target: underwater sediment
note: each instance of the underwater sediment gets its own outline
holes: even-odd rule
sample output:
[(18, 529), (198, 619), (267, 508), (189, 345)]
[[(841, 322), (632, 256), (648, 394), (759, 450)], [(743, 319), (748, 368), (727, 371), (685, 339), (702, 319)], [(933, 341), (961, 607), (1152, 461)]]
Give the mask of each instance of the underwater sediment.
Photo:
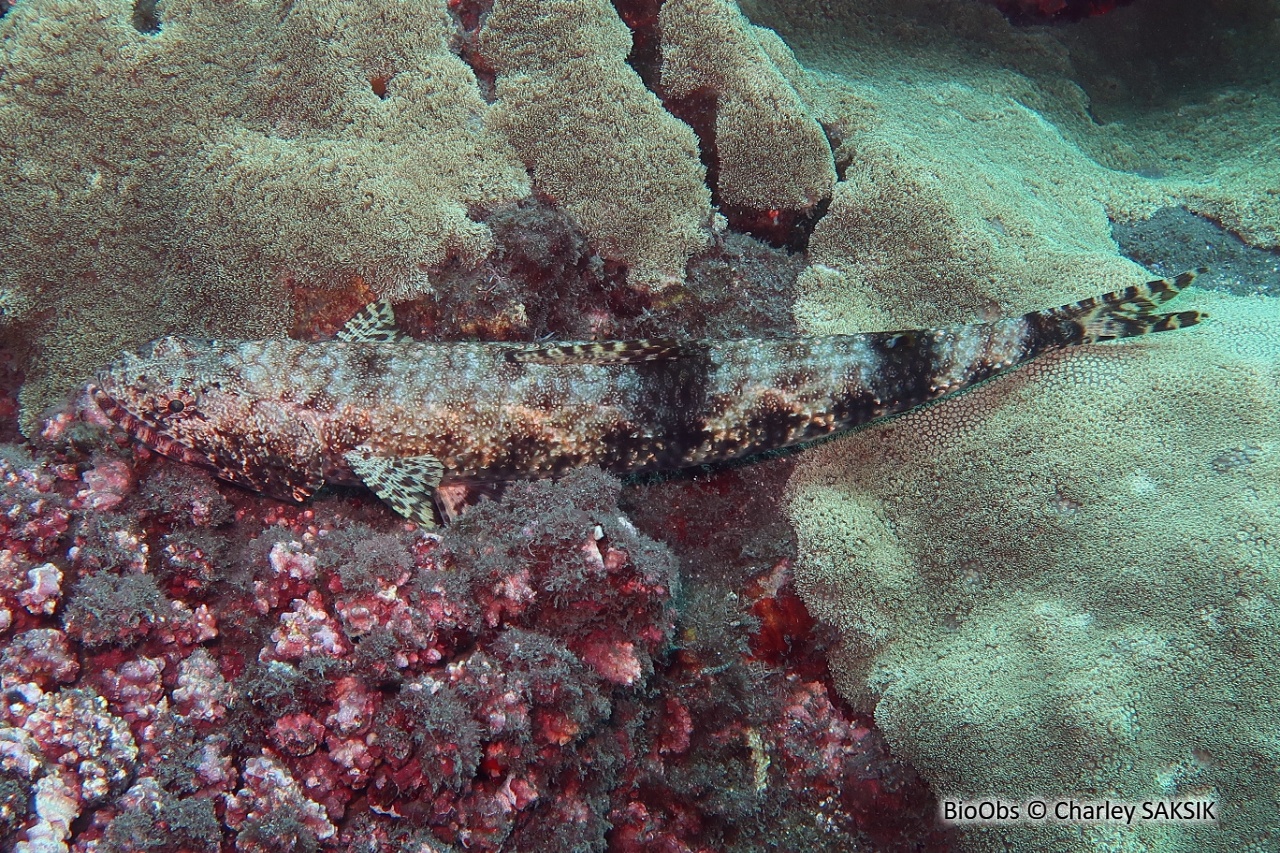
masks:
[[(1267, 849), (1274, 846), (1277, 550), (1278, 380), (1274, 273), (1280, 240), (1276, 2), (1091, 4), (1024, 3), (521, 0), (403, 3), (21, 0), (0, 4), (0, 409), (6, 446), (0, 460), (0, 676), (7, 702), (0, 733), (0, 843), (35, 850), (1112, 850)], [(786, 458), (621, 484), (590, 471), (479, 503), (438, 535), (408, 528), (360, 490), (330, 490), (303, 507), (277, 503), (146, 453), (68, 401), (100, 365), (158, 335), (325, 338), (370, 299), (394, 299), (405, 330), (419, 338), (505, 340), (771, 336), (930, 327), (1020, 313), (1151, 279), (1158, 276), (1211, 262), (1203, 291), (1182, 298), (1212, 318), (1193, 330), (1062, 354), (961, 397)], [(1217, 824), (943, 826), (939, 797), (1217, 798)]]

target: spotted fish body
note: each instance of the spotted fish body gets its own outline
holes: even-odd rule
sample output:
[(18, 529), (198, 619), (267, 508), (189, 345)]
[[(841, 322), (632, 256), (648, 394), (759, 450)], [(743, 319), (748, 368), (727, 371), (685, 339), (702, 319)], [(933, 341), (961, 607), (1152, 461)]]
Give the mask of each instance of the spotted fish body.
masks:
[(174, 459), (210, 469), (221, 478), (281, 498), (304, 500), (325, 483), (365, 483), (403, 515), (430, 525), (432, 491), (441, 484), (553, 477), (587, 464), (620, 473), (691, 466), (799, 444), (909, 409), (967, 388), (1052, 349), (1193, 325), (1203, 317), (1195, 311), (1160, 314), (1155, 309), (1195, 278), (1189, 272), (1172, 281), (1159, 281), (1023, 317), (938, 329), (777, 340), (655, 341), (537, 344), (416, 342), (400, 336), (385, 302), (368, 307), (332, 342), (269, 340), (228, 342), (165, 338), (103, 370), (90, 390), (102, 411), (147, 446)]

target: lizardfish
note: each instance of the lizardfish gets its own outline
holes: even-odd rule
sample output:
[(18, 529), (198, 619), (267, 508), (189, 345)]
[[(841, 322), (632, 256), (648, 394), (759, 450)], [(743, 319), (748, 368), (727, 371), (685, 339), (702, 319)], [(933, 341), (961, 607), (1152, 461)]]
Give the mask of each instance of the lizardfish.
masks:
[(278, 498), (304, 501), (326, 483), (365, 484), (401, 515), (427, 527), (434, 525), (433, 495), (440, 484), (554, 477), (578, 466), (596, 465), (620, 473), (691, 466), (808, 442), (951, 395), (1055, 349), (1193, 326), (1205, 316), (1198, 311), (1156, 311), (1196, 277), (1186, 272), (1172, 280), (1160, 280), (1020, 317), (933, 329), (771, 340), (649, 340), (537, 343), (421, 343), (399, 333), (389, 303), (373, 303), (355, 315), (332, 342), (284, 340), (229, 341), (165, 337), (103, 369), (88, 390), (103, 413), (146, 446), (173, 459), (208, 469), (222, 479)]

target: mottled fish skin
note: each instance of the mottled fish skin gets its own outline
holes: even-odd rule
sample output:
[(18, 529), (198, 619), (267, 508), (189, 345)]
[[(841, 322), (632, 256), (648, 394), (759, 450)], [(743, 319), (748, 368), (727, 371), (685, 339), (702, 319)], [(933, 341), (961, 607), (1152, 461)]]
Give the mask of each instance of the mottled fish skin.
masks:
[(377, 330), (346, 335), (352, 339), (312, 343), (289, 340), (217, 341), (165, 338), (103, 370), (90, 391), (101, 409), (144, 444), (170, 457), (210, 469), (221, 478), (277, 497), (302, 501), (326, 482), (356, 483), (351, 453), (389, 459), (433, 457), (443, 469), (443, 482), (506, 480), (556, 476), (578, 466), (597, 465), (617, 473), (676, 468), (743, 456), (813, 440), (955, 393), (1046, 352), (1072, 345), (1188, 326), (1203, 318), (1197, 311), (1157, 314), (1154, 309), (1195, 278), (1190, 272), (1172, 281), (1159, 281), (1023, 317), (938, 329), (782, 340), (646, 341), (553, 344), (425, 343)]

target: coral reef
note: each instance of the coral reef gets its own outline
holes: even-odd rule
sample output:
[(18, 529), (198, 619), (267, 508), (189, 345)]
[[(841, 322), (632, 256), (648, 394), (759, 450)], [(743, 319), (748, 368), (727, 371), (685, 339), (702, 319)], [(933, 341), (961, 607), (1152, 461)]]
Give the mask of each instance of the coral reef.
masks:
[[(1069, 27), (1012, 28), (991, 5), (922, 0), (870, 0), (853, 8), (805, 0), (781, 3), (770, 0), (741, 0), (740, 7), (755, 23), (773, 28), (784, 38), (819, 88), (843, 90), (874, 105), (870, 111), (841, 109), (853, 129), (873, 130), (883, 118), (904, 128), (894, 141), (905, 145), (911, 162), (921, 149), (929, 160), (978, 156), (989, 144), (996, 153), (1027, 134), (1022, 120), (1028, 113), (1050, 137), (1046, 147), (1027, 140), (1040, 155), (1018, 168), (1029, 181), (1061, 200), (1076, 196), (1102, 206), (1113, 219), (1129, 221), (1147, 216), (1160, 207), (1178, 203), (1219, 222), (1254, 246), (1275, 247), (1280, 239), (1280, 205), (1274, 192), (1278, 161), (1269, 154), (1278, 102), (1273, 45), (1280, 27), (1275, 0), (1233, 0), (1209, 5), (1192, 0), (1130, 5)], [(1006, 207), (1035, 213), (1038, 199), (1015, 187)], [(961, 166), (1001, 183), (1008, 176), (997, 162)], [(1095, 163), (1069, 177), (1059, 171), (1082, 152)], [(978, 180), (937, 170), (939, 181)]]
[[(564, 234), (590, 248), (581, 254), (607, 286), (596, 289), (587, 313), (632, 315), (685, 298), (686, 264), (695, 254), (717, 255), (726, 235), (716, 231), (696, 137), (645, 85), (627, 62), (633, 34), (605, 0), (499, 3), (483, 17), (469, 7), (452, 14), (443, 1), (424, 4), (372, 3), (351, 10), (324, 1), (238, 6), (231, 12), (203, 0), (165, 4), (140, 17), (113, 1), (30, 0), (0, 20), (4, 83), (0, 90), (0, 177), (7, 202), (0, 211), (0, 328), (26, 375), (20, 400), (22, 430), (30, 435), (40, 414), (121, 350), (169, 332), (228, 337), (310, 334), (374, 297), (431, 301), (442, 284), (440, 314), (458, 306), (457, 277), (503, 289), (510, 241), (500, 246), (488, 219), (543, 204), (565, 219)], [(511, 299), (500, 315), (459, 322), (462, 333), (528, 337), (543, 328), (546, 316), (528, 318), (521, 300)], [(758, 124), (773, 104), (754, 95), (732, 99), (738, 130)], [(558, 270), (544, 266), (514, 287), (550, 303)], [(798, 115), (810, 160), (827, 158), (816, 124)], [(797, 179), (811, 202), (827, 191), (820, 166), (818, 179)], [(580, 311), (554, 331), (578, 334)], [(753, 167), (739, 157), (734, 168), (741, 184)]]
[[(0, 684), (8, 696), (0, 731), (0, 836), (17, 850), (193, 851), (366, 850), (766, 850), (782, 839), (795, 846), (874, 844), (880, 850), (945, 849), (945, 837), (928, 828), (933, 807), (921, 778), (889, 757), (882, 736), (832, 697), (821, 653), (789, 582), (791, 542), (777, 502), (790, 463), (772, 466), (772, 485), (746, 506), (737, 499), (739, 474), (710, 488), (675, 481), (628, 488), (634, 501), (650, 488), (672, 503), (636, 511), (643, 525), (672, 538), (700, 574), (684, 589), (672, 550), (641, 534), (619, 507), (620, 484), (597, 471), (510, 488), (501, 503), (482, 501), (439, 535), (412, 530), (371, 502), (346, 492), (323, 494), (306, 507), (288, 506), (220, 484), (63, 415), (48, 423), (39, 446), (0, 452), (4, 599), (9, 615), (0, 653)], [(759, 543), (743, 555), (700, 514), (713, 501), (760, 525)]]
[[(1263, 485), (1275, 432), (1273, 302), (1205, 298), (1214, 322), (1194, 335), (1056, 359), (963, 397), (800, 457), (789, 511), (801, 538), (796, 570), (805, 601), (843, 637), (832, 663), (841, 693), (876, 720), (891, 743), (944, 795), (1077, 795), (1123, 799), (1203, 793), (1234, 805), (1217, 827), (994, 827), (961, 831), (964, 849), (1101, 850), (1129, 846), (1267, 849), (1271, 781), (1257, 781), (1254, 746), (1278, 682), (1270, 640), (1262, 625), (1273, 590), (1275, 490)], [(1171, 207), (1208, 216), (1254, 249), (1258, 269), (1267, 270), (1277, 227), (1274, 158), (1255, 155), (1271, 143), (1276, 99), (1274, 55), (1260, 45), (1274, 34), (1275, 3), (1133, 5), (1071, 28), (1016, 30), (974, 4), (870, 3), (845, 13), (831, 4), (743, 2), (752, 20), (778, 28), (829, 99), (842, 104), (843, 122), (828, 128), (843, 176), (812, 235), (795, 313), (801, 328), (814, 333), (932, 325), (1049, 305), (1145, 275), (1117, 254), (1111, 227)], [(1268, 285), (1229, 268), (1206, 283), (1247, 293)], [(1199, 245), (1182, 257), (1212, 261)]]
[[(1189, 334), (1058, 358), (973, 394), (800, 456), (620, 485), (590, 473), (477, 504), (439, 538), (405, 528), (359, 491), (327, 490), (305, 507), (281, 506), (121, 444), (67, 411), (39, 415), (120, 349), (170, 331), (219, 336), (327, 336), (370, 297), (390, 296), (415, 337), (504, 339), (767, 335), (935, 325), (1043, 307), (1131, 283), (1143, 274), (1114, 244), (1127, 223), (1209, 219), (1242, 242), (1229, 257), (1277, 247), (1275, 0), (1131, 4), (1068, 26), (1012, 27), (1001, 13), (1051, 15), (1106, 3), (764, 0), (430, 0), (424, 3), (0, 0), (0, 440), (0, 549), (0, 844), (34, 850), (929, 850), (1022, 847), (1077, 853), (1125, 845), (1268, 848), (1275, 756), (1260, 732), (1277, 682), (1267, 621), (1274, 583), (1274, 342), (1261, 320), (1273, 303), (1203, 296), (1214, 322)], [(940, 793), (1215, 794), (1231, 805), (1218, 828), (948, 829), (937, 826), (930, 784)], [(1215, 280), (1241, 294), (1263, 288), (1235, 270)]]
[(711, 213), (709, 196), (695, 138), (688, 127), (669, 114), (626, 61), (631, 45), (631, 33), (607, 0), (498, 0), (483, 26), (479, 41), (480, 59), (496, 72), (495, 125), (503, 130), (533, 175), (535, 188), (569, 213), (583, 228), (604, 259), (629, 266), (639, 282), (660, 286), (682, 281), (685, 261), (706, 244)]
[(1213, 316), (1213, 326), (1171, 339), (1052, 358), (946, 405), (925, 409), (804, 457), (792, 483), (791, 513), (800, 535), (799, 587), (817, 616), (839, 627), (844, 641), (832, 661), (842, 693), (873, 713), (889, 740), (946, 795), (999, 792), (1011, 797), (1058, 794), (1126, 800), (1203, 795), (1224, 803), (1218, 825), (970, 828), (966, 849), (1003, 850), (1013, 837), (1040, 850), (1100, 850), (1135, 844), (1220, 850), (1267, 848), (1273, 833), (1274, 747), (1260, 741), (1280, 674), (1272, 630), (1280, 530), (1276, 523), (1277, 354), (1280, 313), (1272, 299), (1202, 295), (1196, 302)]

